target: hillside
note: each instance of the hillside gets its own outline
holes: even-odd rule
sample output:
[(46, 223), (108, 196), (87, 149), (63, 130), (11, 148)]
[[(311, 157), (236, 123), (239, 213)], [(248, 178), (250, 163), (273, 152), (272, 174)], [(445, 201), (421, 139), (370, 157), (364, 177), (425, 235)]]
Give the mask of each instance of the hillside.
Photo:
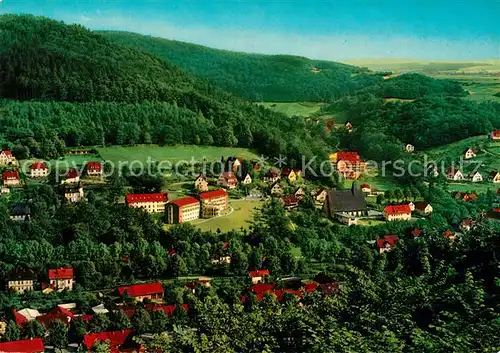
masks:
[(214, 49), (203, 46), (126, 32), (103, 31), (99, 33), (117, 43), (134, 48), (139, 48), (147, 52), (157, 54), (168, 62), (178, 66), (198, 76), (203, 77), (222, 88), (239, 96), (254, 101), (275, 101), (282, 102), (305, 101), (327, 101), (350, 93), (357, 89), (380, 81), (381, 77), (369, 74), (359, 74), (365, 72), (356, 67), (335, 62), (314, 60), (296, 56), (248, 54)]
[(5, 15), (0, 17), (0, 98), (11, 100), (3, 102), (0, 114), (0, 145), (11, 147), (27, 147), (39, 156), (53, 156), (61, 153), (62, 147), (102, 143), (124, 144), (145, 143), (176, 144), (188, 143), (223, 146), (253, 147), (263, 153), (286, 154), (316, 154), (323, 150), (322, 142), (312, 137), (300, 119), (290, 118), (244, 101), (214, 87), (204, 81), (182, 71), (159, 58), (136, 49), (124, 47), (78, 25), (68, 25), (41, 17)]

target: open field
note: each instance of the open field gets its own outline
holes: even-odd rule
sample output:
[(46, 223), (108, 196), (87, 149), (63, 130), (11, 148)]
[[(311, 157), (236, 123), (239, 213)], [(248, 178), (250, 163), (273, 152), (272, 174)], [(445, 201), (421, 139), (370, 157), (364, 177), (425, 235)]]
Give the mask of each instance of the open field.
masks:
[(109, 161), (117, 165), (120, 161), (124, 163), (126, 162), (130, 163), (134, 161), (138, 161), (145, 164), (149, 158), (153, 161), (167, 161), (174, 163), (181, 161), (189, 161), (193, 158), (198, 161), (203, 161), (204, 157), (208, 161), (220, 160), (221, 157), (236, 156), (246, 159), (258, 159), (257, 155), (248, 149), (240, 148), (223, 147), (201, 146), (186, 145), (182, 146), (167, 146), (145, 145), (137, 145), (139, 146), (128, 147), (116, 146), (101, 148), (96, 148), (103, 160)]
[(265, 203), (262, 201), (232, 200), (231, 199), (230, 205), (234, 210), (234, 212), (227, 216), (210, 219), (207, 220), (203, 219), (196, 220), (190, 223), (203, 230), (217, 231), (219, 229), (224, 232), (230, 231), (234, 229), (238, 230), (241, 228), (248, 228), (250, 224), (248, 222), (253, 220), (253, 215), (255, 210), (261, 207)]
[(324, 104), (325, 103), (307, 102), (293, 102), (289, 103), (273, 102), (267, 102), (263, 103), (258, 104), (274, 111), (280, 112), (288, 116), (298, 115), (299, 116), (307, 117), (317, 113)]
[[(356, 181), (360, 184), (370, 184), (371, 188), (379, 191), (385, 191), (391, 189), (398, 189), (402, 187), (398, 182), (396, 178), (389, 176), (384, 177), (380, 176), (371, 177), (363, 176), (363, 175)], [(345, 188), (350, 188), (353, 182), (353, 181), (347, 179), (344, 183)]]

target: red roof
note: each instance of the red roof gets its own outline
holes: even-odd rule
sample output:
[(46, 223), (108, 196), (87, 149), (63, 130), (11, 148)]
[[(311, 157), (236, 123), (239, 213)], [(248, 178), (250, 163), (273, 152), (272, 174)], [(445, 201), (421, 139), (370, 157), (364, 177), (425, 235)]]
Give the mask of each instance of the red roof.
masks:
[(366, 188), (371, 189), (370, 185), (368, 184), (361, 184), (360, 187), (362, 189)]
[(2, 150), (1, 152), (10, 157), (12, 156), (12, 154), (10, 150)]
[(421, 229), (415, 228), (411, 233), (414, 238), (415, 236), (415, 238), (420, 236), (421, 235), (423, 231)]
[(405, 204), (407, 205), (389, 205), (385, 207), (384, 212), (386, 214), (391, 215), (402, 214), (406, 214), (410, 213), (411, 215), (411, 210), (409, 205)]
[(302, 298), (302, 294), (299, 290), (289, 289), (278, 289), (274, 291), (274, 293), (276, 296), (278, 301), (282, 301), (283, 298), (286, 293), (292, 294), (299, 298)]
[(225, 197), (228, 195), (226, 191), (221, 189), (216, 190), (202, 193), (199, 195), (201, 199), (205, 199), (203, 200), (219, 197)]
[(55, 320), (59, 320), (67, 324), (76, 316), (73, 313), (66, 309), (59, 306), (57, 306), (46, 314), (37, 317), (36, 320), (42, 324), (46, 327), (49, 327), (51, 323), (55, 321)]
[(125, 196), (127, 204), (130, 204), (146, 202), (167, 202), (168, 200), (168, 194), (166, 193), (153, 193), (149, 194), (128, 194)]
[(317, 290), (317, 289), (319, 285), (318, 283), (314, 281), (309, 281), (311, 282), (306, 283), (303, 288), (303, 291), (307, 293), (311, 293)]
[(269, 270), (253, 270), (255, 271), (250, 271), (248, 272), (249, 276), (253, 278), (253, 277), (257, 277), (268, 276), (270, 275)]
[(287, 168), (286, 168), (282, 170), (281, 173), (282, 176), (289, 176), (291, 174), (292, 170), (293, 169)]
[(50, 269), (48, 272), (48, 276), (50, 280), (63, 279), (73, 279), (74, 277), (73, 272), (73, 268), (69, 267), (65, 268), (61, 267), (62, 268), (54, 269)]
[(24, 324), (28, 322), (28, 320), (26, 317), (19, 313), (14, 309), (12, 310), (15, 321), (18, 327), (22, 328)]
[(131, 330), (124, 330), (120, 331), (116, 331), (96, 333), (84, 335), (84, 344), (89, 351), (96, 342), (108, 342), (110, 347), (111, 352), (119, 352), (118, 347), (124, 344), (134, 331)]
[(92, 171), (98, 170), (98, 171), (102, 170), (102, 163), (93, 161), (94, 162), (88, 162), (87, 165), (87, 170), (94, 170)]
[(269, 293), (273, 291), (275, 287), (275, 285), (273, 284), (257, 283), (259, 284), (254, 284), (249, 287), (248, 289), (256, 294), (265, 293)]
[(298, 199), (293, 195), (287, 195), (289, 196), (285, 196), (282, 198), (285, 205), (291, 205), (298, 204)]
[(44, 352), (44, 346), (43, 342), (41, 338), (35, 338), (33, 339), (29, 339), (0, 343), (0, 352), (4, 353), (31, 353)]
[(6, 171), (2, 173), (2, 179), (5, 180), (10, 180), (14, 179), (17, 180), (19, 179), (19, 175), (17, 171)]
[(237, 180), (233, 172), (224, 172), (222, 173), (221, 173), (220, 177), (224, 178), (228, 183), (233, 183), (237, 182)]
[(358, 153), (356, 152), (351, 152), (341, 151), (337, 153), (337, 162), (340, 161), (344, 161), (352, 163), (357, 163), (361, 162), (361, 159)]
[(33, 163), (30, 167), (30, 169), (35, 170), (43, 169), (44, 170), (48, 169), (47, 165), (43, 162), (41, 161), (40, 161)]
[(500, 137), (500, 130), (493, 130), (492, 132), (491, 130), (491, 135), (495, 137)]
[(74, 179), (78, 177), (79, 177), (79, 175), (77, 171), (73, 169), (71, 169), (71, 171), (70, 169), (66, 175), (66, 178), (69, 179)]
[(177, 199), (173, 201), (171, 201), (171, 203), (177, 205), (179, 208), (184, 206), (196, 204), (199, 204), (199, 202), (196, 198), (188, 196), (189, 197), (185, 197)]
[(127, 291), (128, 295), (132, 297), (144, 296), (148, 295), (157, 294), (163, 294), (164, 290), (162, 284), (159, 282), (154, 282), (156, 283), (139, 284), (128, 286), (119, 287), (118, 290), (119, 294), (122, 295)]
[(391, 248), (393, 248), (400, 239), (399, 238), (397, 235), (387, 235), (382, 239), (378, 239), (377, 242), (377, 247), (380, 249), (386, 248), (387, 246)]

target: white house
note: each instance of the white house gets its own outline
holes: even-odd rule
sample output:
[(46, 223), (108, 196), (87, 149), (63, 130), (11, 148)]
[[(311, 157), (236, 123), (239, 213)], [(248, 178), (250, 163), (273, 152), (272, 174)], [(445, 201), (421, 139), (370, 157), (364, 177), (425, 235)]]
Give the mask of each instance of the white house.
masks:
[(429, 203), (420, 201), (415, 204), (415, 210), (419, 215), (424, 216), (431, 214), (433, 210), (432, 206)]
[(477, 172), (471, 172), (473, 173), (469, 174), (469, 177), (472, 182), (481, 182), (483, 181), (483, 177), (482, 177), (481, 173)]
[(471, 159), (475, 157), (476, 157), (476, 153), (475, 152), (472, 148), (469, 148), (464, 151), (464, 158), (467, 159)]
[(408, 144), (405, 146), (406, 152), (411, 153), (415, 152), (414, 151), (414, 146), (412, 144)]
[(453, 181), (459, 181), (464, 180), (464, 177), (461, 171), (457, 169), (449, 168), (446, 172), (447, 179)]

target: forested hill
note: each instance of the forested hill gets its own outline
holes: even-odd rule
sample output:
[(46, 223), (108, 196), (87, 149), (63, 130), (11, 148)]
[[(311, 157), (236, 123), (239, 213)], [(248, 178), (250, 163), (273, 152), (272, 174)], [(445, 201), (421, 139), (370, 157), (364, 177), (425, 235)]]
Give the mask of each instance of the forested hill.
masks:
[(198, 76), (203, 77), (222, 88), (239, 96), (254, 101), (328, 101), (348, 94), (365, 86), (374, 84), (382, 80), (381, 76), (369, 74), (357, 67), (334, 62), (313, 60), (301, 57), (284, 55), (267, 55), (240, 53), (209, 48), (203, 46), (126, 32), (103, 31), (99, 33), (119, 44), (157, 54), (169, 62)]
[(261, 153), (305, 155), (322, 153), (324, 149), (321, 141), (312, 137), (301, 119), (287, 117), (252, 104), (214, 87), (205, 81), (182, 71), (158, 57), (136, 49), (122, 46), (79, 25), (69, 25), (41, 17), (26, 15), (2, 15), (0, 21), (0, 97), (11, 101), (3, 102), (0, 110), (0, 148), (28, 147), (40, 157), (52, 157), (61, 151), (61, 142), (68, 147), (95, 143), (95, 135), (101, 143), (160, 143), (167, 144), (192, 143), (208, 145), (254, 147)]

